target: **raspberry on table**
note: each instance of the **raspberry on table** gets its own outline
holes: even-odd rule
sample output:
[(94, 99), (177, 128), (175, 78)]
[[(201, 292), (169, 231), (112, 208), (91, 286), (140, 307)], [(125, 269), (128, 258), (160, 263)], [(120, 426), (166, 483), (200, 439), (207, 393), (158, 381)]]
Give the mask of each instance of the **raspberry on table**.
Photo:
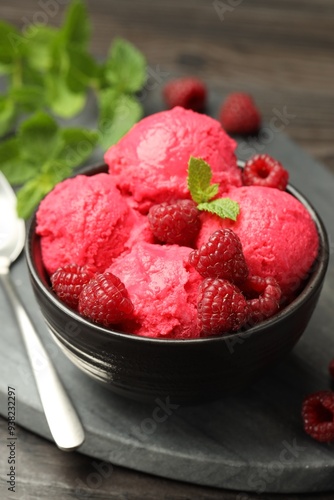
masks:
[(83, 288), (95, 275), (95, 267), (88, 265), (82, 266), (73, 263), (67, 264), (57, 269), (50, 277), (53, 290), (61, 300), (73, 309), (77, 309), (80, 294)]
[(191, 109), (198, 112), (204, 111), (207, 97), (207, 89), (204, 83), (200, 79), (193, 77), (184, 77), (169, 81), (164, 87), (163, 92), (163, 96), (167, 107), (171, 109), (176, 106), (180, 106), (186, 109)]
[(206, 243), (202, 244), (200, 248), (191, 252), (189, 256), (189, 263), (205, 278), (218, 278), (225, 279), (233, 283), (238, 284), (242, 283), (248, 276), (248, 267), (243, 253), (241, 241), (236, 233), (232, 230), (230, 228), (217, 230), (211, 235)]
[(289, 178), (289, 174), (288, 172), (279, 161), (266, 154), (259, 155), (256, 155), (247, 161), (243, 170), (242, 173), (243, 184), (247, 186), (251, 185), (255, 185), (276, 188), (281, 190), (285, 190), (287, 186)]
[(148, 214), (148, 221), (153, 234), (161, 243), (176, 244), (183, 246), (192, 246), (200, 228), (200, 222), (199, 211), (195, 203), (191, 200), (179, 200), (173, 203), (169, 203), (165, 202), (157, 205), (152, 206)]
[(241, 287), (242, 291), (246, 297), (250, 312), (249, 313), (249, 321), (252, 323), (258, 323), (274, 315), (280, 308), (281, 289), (275, 278), (269, 277), (264, 278), (257, 276), (249, 276)]
[(302, 416), (305, 432), (317, 441), (324, 442), (329, 442), (334, 441), (334, 391), (320, 391), (307, 396), (304, 400), (302, 406)]
[(105, 272), (106, 273), (96, 275), (83, 289), (80, 295), (78, 309), (81, 314), (86, 317), (99, 324), (106, 326), (119, 323), (126, 319), (132, 318), (133, 314), (133, 305), (130, 299), (127, 291), (124, 285), (118, 277), (111, 273)]
[(227, 133), (233, 134), (248, 135), (255, 134), (259, 131), (261, 124), (261, 115), (255, 103), (249, 94), (240, 92), (236, 92), (228, 95), (222, 105), (220, 110), (219, 119), (223, 127)]
[(202, 337), (206, 336), (238, 331), (248, 320), (248, 307), (246, 299), (236, 286), (226, 280), (211, 278), (204, 279), (199, 288), (198, 302), (197, 306), (198, 322)]

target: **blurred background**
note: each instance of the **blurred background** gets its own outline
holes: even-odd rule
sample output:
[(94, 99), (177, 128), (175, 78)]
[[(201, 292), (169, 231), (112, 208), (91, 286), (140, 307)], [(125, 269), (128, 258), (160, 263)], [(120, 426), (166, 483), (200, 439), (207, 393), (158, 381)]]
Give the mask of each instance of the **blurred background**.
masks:
[[(217, 95), (237, 90), (245, 90), (251, 93), (261, 110), (266, 121), (271, 121), (274, 108), (293, 117), (283, 131), (334, 171), (334, 89), (333, 85), (334, 71), (334, 4), (333, 0), (253, 0), (136, 0), (86, 0), (93, 28), (91, 50), (95, 56), (105, 57), (114, 37), (123, 37), (136, 45), (146, 55), (150, 79), (154, 88), (176, 75), (196, 75), (203, 79)], [(21, 27), (30, 23), (42, 22), (58, 26), (69, 0), (0, 0), (1, 18)]]
[[(210, 99), (210, 110), (217, 118), (220, 100), (228, 93), (236, 90), (250, 92), (267, 123), (280, 112), (284, 133), (320, 161), (334, 173), (334, 0), (166, 0), (86, 0), (92, 26), (91, 52), (103, 60), (114, 37), (122, 37), (130, 41), (143, 52), (147, 59), (148, 83), (146, 88), (159, 94), (167, 81), (175, 76), (192, 75), (200, 77), (208, 84)], [(20, 482), (27, 494), (12, 497), (26, 500), (36, 498), (79, 498), (74, 491), (88, 475), (94, 473), (90, 458), (77, 454), (65, 455), (48, 441), (21, 429), (19, 438)], [(225, 492), (178, 483), (121, 468), (116, 466), (112, 475), (92, 497), (89, 491), (84, 497), (126, 499), (205, 499), (252, 500), (260, 497), (255, 494), (244, 494), (236, 492)], [(31, 23), (45, 23), (51, 26), (59, 26), (70, 0), (0, 0), (0, 18), (21, 28)], [(0, 417), (0, 431), (5, 435), (8, 422)], [(152, 112), (163, 104), (158, 101), (147, 104)], [(316, 498), (333, 498), (324, 494)], [(283, 496), (295, 500), (298, 496)], [(1, 478), (6, 476), (1, 468)]]

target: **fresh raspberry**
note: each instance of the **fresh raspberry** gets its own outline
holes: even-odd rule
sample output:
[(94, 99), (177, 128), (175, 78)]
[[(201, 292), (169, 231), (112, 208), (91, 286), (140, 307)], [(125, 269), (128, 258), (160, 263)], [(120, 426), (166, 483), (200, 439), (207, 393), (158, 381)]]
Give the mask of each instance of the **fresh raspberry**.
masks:
[(289, 178), (289, 173), (287, 172), (279, 161), (266, 154), (259, 155), (256, 155), (247, 161), (242, 172), (243, 184), (247, 186), (254, 185), (277, 188), (281, 190), (285, 190), (287, 186)]
[(131, 318), (133, 314), (133, 305), (128, 295), (126, 288), (119, 278), (111, 273), (107, 272), (102, 274), (97, 274), (94, 279), (89, 282), (83, 289), (79, 298), (79, 305), (78, 309), (81, 314), (95, 322), (106, 326), (119, 323), (123, 320)]
[(245, 135), (255, 134), (259, 131), (261, 124), (261, 115), (250, 95), (236, 92), (229, 94), (221, 106), (219, 118), (223, 128), (224, 128), (227, 133)]
[(248, 308), (246, 299), (237, 287), (228, 281), (220, 279), (205, 278), (199, 288), (199, 292), (197, 310), (199, 327), (202, 335), (205, 336), (237, 331), (248, 321)]
[(319, 391), (308, 396), (304, 399), (302, 407), (302, 416), (305, 432), (318, 441), (323, 442), (327, 442), (334, 441), (334, 391)]
[(248, 300), (248, 305), (250, 310), (249, 321), (253, 323), (258, 323), (263, 320), (272, 316), (280, 309), (281, 288), (275, 278), (269, 277), (264, 278), (257, 276), (249, 276), (241, 287), (244, 294)]
[(248, 277), (248, 269), (242, 249), (242, 244), (237, 234), (232, 229), (221, 229), (216, 231), (211, 235), (206, 243), (202, 244), (200, 248), (191, 252), (189, 256), (189, 263), (205, 278), (218, 278), (225, 279), (234, 283), (239, 284), (243, 282)]
[(59, 268), (50, 277), (53, 289), (59, 298), (70, 307), (76, 309), (78, 305), (79, 296), (83, 288), (95, 275), (95, 268), (89, 265), (83, 266), (79, 266), (75, 264), (67, 264)]
[(329, 365), (328, 370), (329, 368), (329, 373), (333, 380), (334, 380), (334, 359), (332, 359)]
[(148, 214), (149, 225), (155, 237), (161, 242), (171, 244), (176, 244), (184, 246), (191, 246), (199, 231), (200, 227), (200, 223), (199, 212), (195, 203), (191, 200), (179, 200), (173, 203), (163, 203), (152, 206)]
[(207, 90), (205, 84), (197, 78), (191, 77), (185, 77), (172, 80), (166, 84), (163, 90), (163, 96), (167, 107), (172, 108), (176, 106), (180, 106), (187, 109), (191, 109), (199, 112), (205, 109), (207, 94)]

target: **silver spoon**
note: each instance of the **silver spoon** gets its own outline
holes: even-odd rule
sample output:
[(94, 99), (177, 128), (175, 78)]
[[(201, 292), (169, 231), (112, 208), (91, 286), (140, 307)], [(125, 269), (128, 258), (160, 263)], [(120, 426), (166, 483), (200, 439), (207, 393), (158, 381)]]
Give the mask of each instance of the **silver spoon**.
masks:
[[(10, 265), (19, 255), (23, 249), (25, 238), (25, 225), (23, 220), (18, 218), (16, 211), (16, 197), (6, 178), (0, 173), (0, 280), (7, 294), (9, 300), (13, 308), (32, 368), (41, 401), (51, 433), (58, 447), (64, 450), (72, 450), (78, 448), (84, 441), (84, 430), (77, 414), (64, 388), (52, 363), (40, 340), (35, 328), (30, 319), (15, 289), (10, 276)], [(41, 359), (43, 362), (41, 368)]]

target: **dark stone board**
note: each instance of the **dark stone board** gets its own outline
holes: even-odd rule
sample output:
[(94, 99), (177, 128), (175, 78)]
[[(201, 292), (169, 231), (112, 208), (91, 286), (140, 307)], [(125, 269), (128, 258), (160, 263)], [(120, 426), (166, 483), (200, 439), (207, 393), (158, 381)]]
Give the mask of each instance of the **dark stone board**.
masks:
[[(205, 485), (247, 491), (284, 493), (334, 491), (334, 445), (317, 443), (304, 433), (300, 415), (301, 403), (305, 395), (313, 391), (331, 388), (327, 365), (334, 354), (334, 274), (331, 262), (318, 306), (306, 331), (299, 343), (280, 365), (275, 367), (249, 389), (241, 394), (211, 403), (189, 407), (175, 406), (172, 401), (157, 398), (154, 404), (148, 405), (130, 401), (117, 396), (82, 373), (68, 361), (51, 338), (43, 321), (31, 289), (23, 255), (12, 267), (14, 282), (36, 325), (45, 346), (50, 354), (79, 413), (86, 431), (86, 440), (79, 451), (87, 455), (119, 465), (169, 478)], [(16, 393), (16, 419), (18, 424), (51, 440), (50, 435), (20, 336), (7, 300), (0, 288), (0, 414), (7, 417), (7, 386), (15, 387)], [(268, 126), (267, 133), (251, 148), (241, 145), (239, 157), (254, 152), (268, 152), (282, 161), (290, 171), (292, 183), (309, 199), (321, 216), (327, 228), (332, 250), (334, 230), (333, 207), (334, 177), (326, 168), (311, 158), (284, 135)], [(146, 106), (150, 112), (157, 110), (154, 101)]]

